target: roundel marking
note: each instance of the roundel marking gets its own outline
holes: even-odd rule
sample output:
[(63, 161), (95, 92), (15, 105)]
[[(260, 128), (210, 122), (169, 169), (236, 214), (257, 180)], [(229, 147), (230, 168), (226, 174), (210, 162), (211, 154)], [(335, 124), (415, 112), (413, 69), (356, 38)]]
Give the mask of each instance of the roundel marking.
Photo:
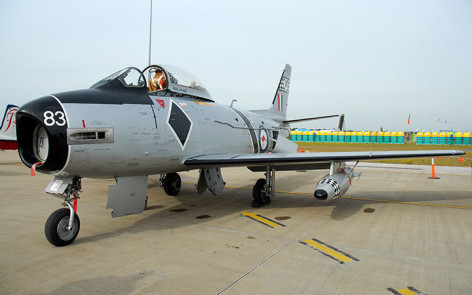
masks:
[(260, 152), (264, 152), (267, 150), (269, 143), (269, 138), (267, 130), (262, 126), (260, 126), (259, 137)]

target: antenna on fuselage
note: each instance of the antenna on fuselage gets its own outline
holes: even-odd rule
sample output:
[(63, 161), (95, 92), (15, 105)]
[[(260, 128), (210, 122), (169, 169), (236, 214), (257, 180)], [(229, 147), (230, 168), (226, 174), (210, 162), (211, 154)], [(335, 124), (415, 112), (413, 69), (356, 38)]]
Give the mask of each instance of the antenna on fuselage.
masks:
[(149, 43), (149, 60), (148, 65), (151, 65), (151, 49), (152, 33), (152, 0), (150, 0), (150, 26)]

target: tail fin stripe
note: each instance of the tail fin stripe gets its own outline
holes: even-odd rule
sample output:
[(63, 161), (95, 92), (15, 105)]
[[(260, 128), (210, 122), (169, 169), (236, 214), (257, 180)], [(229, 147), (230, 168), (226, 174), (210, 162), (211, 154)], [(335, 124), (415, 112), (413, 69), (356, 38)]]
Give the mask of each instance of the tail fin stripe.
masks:
[[(4, 123), (9, 122), (9, 124), (5, 131), (3, 132), (5, 132), (9, 129), (12, 122), (14, 118), (13, 119), (14, 112), (15, 114), (18, 109), (18, 106), (14, 105), (7, 105), (7, 107), (4, 114), (3, 119), (0, 126), (0, 130), (2, 130), (4, 126)], [(10, 115), (10, 119), (9, 121), (9, 117)]]
[(278, 93), (278, 111), (281, 111), (282, 101), (280, 93)]
[(7, 127), (4, 132), (8, 131), (9, 127), (10, 128), (13, 121), (13, 116), (15, 111), (16, 113), (17, 109), (12, 109), (14, 110), (10, 110), (7, 115), (6, 117), (8, 121), (8, 117), (10, 117), (8, 126)]

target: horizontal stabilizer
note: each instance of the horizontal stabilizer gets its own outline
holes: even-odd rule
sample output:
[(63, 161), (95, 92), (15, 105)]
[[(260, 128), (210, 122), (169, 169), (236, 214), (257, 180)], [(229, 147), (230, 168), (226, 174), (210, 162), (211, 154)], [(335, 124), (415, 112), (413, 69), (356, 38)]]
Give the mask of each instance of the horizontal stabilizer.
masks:
[(314, 117), (298, 119), (290, 120), (283, 121), (283, 123), (287, 124), (292, 123), (308, 121), (315, 120), (331, 118), (335, 117), (339, 117), (341, 115), (327, 115), (329, 116), (324, 116)]

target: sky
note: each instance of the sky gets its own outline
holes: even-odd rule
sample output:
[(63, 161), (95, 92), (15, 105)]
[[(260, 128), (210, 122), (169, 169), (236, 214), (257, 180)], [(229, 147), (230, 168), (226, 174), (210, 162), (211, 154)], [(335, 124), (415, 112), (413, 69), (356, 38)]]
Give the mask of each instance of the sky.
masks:
[[(394, 0), (279, 1), (153, 0), (152, 64), (169, 64), (182, 68), (198, 77), (205, 85), (216, 102), (229, 105), (234, 98), (238, 101), (233, 106), (247, 110), (269, 108), (282, 72), (286, 63), (292, 66), (288, 112), (288, 119), (294, 119), (343, 113), (346, 117), (346, 127), (351, 130), (436, 131), (452, 128), (457, 131), (472, 131), (472, 0)], [(13, 104), (21, 105), (31, 100), (53, 93), (88, 88), (101, 79), (125, 67), (134, 66), (142, 69), (148, 65), (150, 0), (95, 0), (69, 1), (59, 0), (39, 1), (26, 0), (22, 1), (0, 1), (0, 108)], [(337, 127), (337, 118), (300, 123), (292, 126), (316, 129)]]

